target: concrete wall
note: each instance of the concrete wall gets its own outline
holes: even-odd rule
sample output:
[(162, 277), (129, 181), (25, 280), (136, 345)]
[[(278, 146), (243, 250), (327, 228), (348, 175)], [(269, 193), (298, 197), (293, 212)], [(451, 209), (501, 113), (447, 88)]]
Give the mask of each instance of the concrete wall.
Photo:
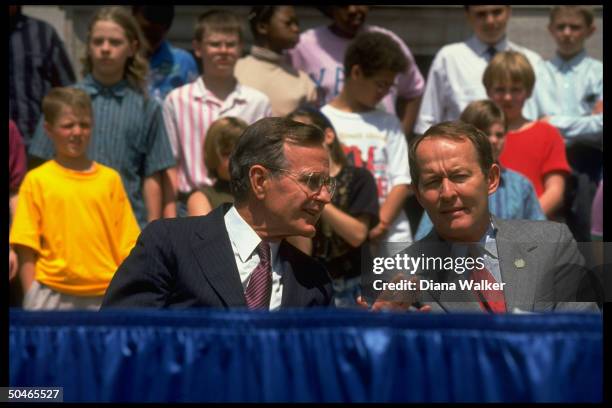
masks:
[[(470, 30), (465, 21), (463, 6), (441, 6), (393, 5), (395, 6), (372, 6), (367, 19), (368, 23), (389, 28), (403, 38), (416, 57), (417, 63), (425, 76), (435, 52), (445, 44), (462, 40), (470, 34)], [(99, 6), (23, 6), (24, 13), (50, 22), (64, 40), (75, 67), (80, 74), (81, 65), (79, 61), (85, 50), (85, 41), (89, 20)], [(555, 45), (547, 30), (549, 6), (513, 6), (513, 14), (508, 27), (508, 35), (511, 40), (537, 52), (545, 58), (551, 57), (555, 49)], [(190, 50), (193, 25), (197, 16), (201, 13), (212, 8), (224, 8), (231, 9), (242, 17), (246, 17), (250, 6), (175, 6), (175, 19), (168, 38), (176, 45)], [(603, 6), (595, 6), (596, 19), (595, 23), (597, 28), (593, 36), (587, 41), (586, 48), (590, 55), (598, 59), (603, 60)], [(330, 21), (313, 7), (296, 6), (302, 30), (327, 23)], [(245, 23), (245, 32), (250, 42), (250, 35)]]

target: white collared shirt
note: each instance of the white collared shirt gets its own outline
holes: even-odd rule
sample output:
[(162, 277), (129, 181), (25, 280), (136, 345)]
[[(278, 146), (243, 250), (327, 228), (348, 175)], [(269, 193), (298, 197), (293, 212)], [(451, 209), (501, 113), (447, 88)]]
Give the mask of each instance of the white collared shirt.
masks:
[[(484, 260), (484, 264), (486, 268), (493, 276), (498, 283), (503, 283), (499, 262), (498, 250), (496, 240), (496, 234), (497, 230), (491, 221), (488, 229), (478, 244), (479, 248), (479, 252), (478, 256), (482, 256)], [(451, 246), (451, 254), (455, 257), (463, 257), (467, 255), (468, 247), (464, 244), (455, 244)]]
[(205, 86), (203, 79), (199, 77), (196, 81), (175, 89), (169, 93), (164, 102), (163, 109), (164, 122), (177, 164), (178, 188), (180, 192), (187, 193), (198, 187), (206, 185), (213, 185), (204, 163), (203, 148), (206, 134), (211, 124), (220, 117), (235, 116), (250, 124), (264, 117), (271, 116), (271, 107), (268, 97), (256, 89), (237, 83), (233, 91), (222, 101), (216, 98)]
[[(486, 51), (489, 47), (474, 35), (464, 42), (450, 44), (442, 47), (433, 60), (428, 76), (421, 106), (415, 127), (415, 133), (422, 134), (431, 126), (444, 121), (457, 120), (464, 109), (472, 101), (483, 99), (488, 99), (486, 91), (482, 82), (482, 77), (490, 59)], [(511, 50), (522, 52), (527, 58), (535, 69), (541, 57), (534, 52), (511, 42), (505, 37), (494, 46), (497, 52)]]
[[(246, 291), (247, 286), (253, 271), (260, 262), (260, 258), (257, 252), (257, 247), (262, 240), (246, 221), (242, 218), (233, 205), (227, 212), (224, 217), (224, 222), (228, 233), (237, 267), (243, 287), (243, 291)], [(272, 275), (272, 290), (269, 310), (275, 310), (279, 308), (281, 304), (283, 287), (281, 278), (283, 273), (282, 269), (282, 265), (279, 259), (278, 254), (280, 243), (269, 242), (271, 251)]]

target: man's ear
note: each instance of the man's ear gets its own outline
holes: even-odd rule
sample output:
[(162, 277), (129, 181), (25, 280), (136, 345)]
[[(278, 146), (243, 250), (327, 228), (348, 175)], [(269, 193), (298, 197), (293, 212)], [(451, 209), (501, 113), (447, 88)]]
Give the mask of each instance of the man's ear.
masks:
[(489, 171), (487, 179), (488, 187), (488, 194), (490, 195), (494, 193), (497, 189), (499, 185), (501, 173), (501, 170), (498, 164), (493, 163)]
[(266, 184), (268, 177), (269, 171), (264, 167), (260, 165), (253, 165), (249, 170), (249, 178), (251, 190), (253, 194), (257, 199), (262, 200), (265, 198), (266, 192)]
[(411, 188), (415, 196), (415, 197), (421, 206), (421, 207), (425, 208), (421, 202), (421, 197), (419, 192), (418, 185), (413, 182), (411, 185)]
[(588, 28), (588, 32), (586, 37), (587, 39), (596, 31), (596, 27), (594, 23)]

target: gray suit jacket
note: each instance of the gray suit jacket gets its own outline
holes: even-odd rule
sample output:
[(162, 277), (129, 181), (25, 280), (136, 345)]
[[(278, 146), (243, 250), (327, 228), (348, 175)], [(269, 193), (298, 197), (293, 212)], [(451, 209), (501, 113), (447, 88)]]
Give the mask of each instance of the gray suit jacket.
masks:
[[(492, 216), (492, 221), (497, 230), (496, 238), (502, 282), (505, 282), (504, 293), (507, 312), (581, 311), (598, 311), (596, 303), (577, 298), (579, 288), (584, 287), (586, 274), (584, 267), (584, 260), (571, 233), (565, 224), (546, 221), (514, 220), (503, 220)], [(462, 311), (483, 312), (473, 292), (463, 291), (427, 290), (419, 293), (419, 303), (431, 305), (433, 311)], [(405, 251), (414, 256), (423, 253), (433, 256), (450, 256), (450, 245), (442, 240), (434, 230), (425, 237), (411, 246)], [(466, 277), (453, 272), (436, 270), (416, 273), (419, 277), (437, 282), (457, 282)]]

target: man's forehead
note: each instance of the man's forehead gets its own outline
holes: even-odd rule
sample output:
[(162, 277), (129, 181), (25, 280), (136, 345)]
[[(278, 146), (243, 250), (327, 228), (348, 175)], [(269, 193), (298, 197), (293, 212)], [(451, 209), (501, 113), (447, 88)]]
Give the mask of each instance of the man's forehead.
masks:
[(307, 146), (290, 143), (284, 143), (284, 149), (285, 157), (288, 163), (295, 167), (307, 168), (308, 167), (321, 167), (329, 168), (329, 155), (323, 146), (315, 145)]
[(417, 162), (428, 162), (440, 158), (466, 163), (477, 162), (477, 153), (476, 148), (468, 137), (453, 138), (440, 135), (424, 138), (417, 147), (416, 152)]

